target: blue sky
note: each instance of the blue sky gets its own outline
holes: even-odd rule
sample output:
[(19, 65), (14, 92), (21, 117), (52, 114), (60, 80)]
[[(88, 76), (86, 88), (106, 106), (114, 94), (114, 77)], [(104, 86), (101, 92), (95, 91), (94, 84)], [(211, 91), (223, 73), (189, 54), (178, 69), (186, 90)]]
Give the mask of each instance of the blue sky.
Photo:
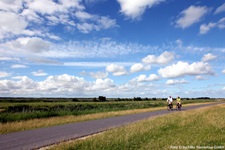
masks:
[(170, 95), (174, 97), (199, 97), (206, 96), (218, 98), (225, 97), (225, 14), (225, 3), (221, 0), (148, 0), (133, 1), (129, 0), (37, 0), (0, 0), (0, 96), (50, 97), (97, 97), (101, 95), (108, 97), (166, 97)]

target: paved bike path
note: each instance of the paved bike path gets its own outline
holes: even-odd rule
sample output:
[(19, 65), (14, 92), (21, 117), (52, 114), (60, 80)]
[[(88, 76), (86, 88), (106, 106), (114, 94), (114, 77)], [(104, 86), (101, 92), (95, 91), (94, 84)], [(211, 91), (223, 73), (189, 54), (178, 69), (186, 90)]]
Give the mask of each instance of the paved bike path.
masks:
[[(127, 115), (114, 117), (110, 118), (94, 120), (68, 124), (62, 125), (31, 130), (11, 133), (5, 134), (0, 135), (0, 150), (26, 150), (35, 149), (68, 140), (73, 139), (84, 137), (93, 134), (101, 132), (106, 130), (124, 125), (148, 118), (166, 114), (172, 113), (177, 111), (158, 110), (158, 111), (149, 112)], [(190, 106), (184, 107), (183, 111), (184, 110), (188, 110), (219, 104), (223, 103), (212, 103)]]

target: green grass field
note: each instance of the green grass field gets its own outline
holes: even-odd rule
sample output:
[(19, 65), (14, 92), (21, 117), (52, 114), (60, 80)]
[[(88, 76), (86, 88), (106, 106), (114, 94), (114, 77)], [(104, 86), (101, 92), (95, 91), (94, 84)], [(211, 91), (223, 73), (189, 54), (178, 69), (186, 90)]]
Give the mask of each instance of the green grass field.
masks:
[(161, 101), (130, 101), (128, 102), (124, 101), (122, 102), (40, 102), (14, 103), (4, 102), (0, 103), (0, 122), (3, 123), (11, 122), (41, 118), (48, 118), (58, 116), (67, 116), (72, 115), (77, 116), (81, 115), (98, 113), (103, 112), (118, 111), (122, 110), (141, 109), (146, 108), (161, 107), (165, 105), (165, 102)]
[[(59, 116), (67, 116), (71, 115), (75, 116), (105, 112), (118, 111), (124, 110), (141, 109), (148, 108), (161, 107), (165, 106), (166, 102), (161, 100), (149, 100), (147, 101), (117, 101), (95, 102), (76, 102), (66, 101), (46, 102), (38, 101), (34, 102), (30, 101), (26, 102), (14, 101), (13, 102), (7, 101), (0, 101), (0, 123), (5, 123), (19, 121), (35, 119), (43, 118), (47, 118)], [(184, 103), (182, 104), (203, 102), (216, 101), (216, 100), (212, 99), (214, 100), (185, 100), (181, 102)]]
[[(2, 123), (0, 123), (0, 134), (4, 134), (14, 132), (22, 131), (26, 130), (39, 128), (52, 126), (89, 120), (105, 118), (130, 114), (146, 112), (153, 111), (161, 109), (166, 109), (166, 102), (161, 100), (155, 101), (122, 101), (113, 102), (115, 101), (100, 102), (55, 102), (2, 102), (0, 107), (2, 111), (0, 113), (0, 118), (2, 119)], [(184, 105), (197, 104), (204, 102), (210, 102), (207, 100), (200, 101), (198, 100), (184, 100), (183, 103)], [(70, 109), (75, 107), (76, 109), (72, 110)], [(53, 111), (50, 109), (57, 109)], [(11, 109), (15, 107), (17, 109)], [(11, 112), (8, 110), (14, 110)], [(209, 100), (214, 101), (216, 100)]]
[(55, 150), (63, 149), (68, 150), (111, 150), (129, 150), (147, 150), (170, 149), (203, 149), (210, 148), (225, 149), (225, 105), (223, 104), (215, 106), (207, 107), (194, 110), (179, 112), (150, 119), (148, 119), (135, 123), (125, 126), (117, 128), (98, 134), (91, 136), (87, 138), (63, 143), (50, 148), (50, 149)]

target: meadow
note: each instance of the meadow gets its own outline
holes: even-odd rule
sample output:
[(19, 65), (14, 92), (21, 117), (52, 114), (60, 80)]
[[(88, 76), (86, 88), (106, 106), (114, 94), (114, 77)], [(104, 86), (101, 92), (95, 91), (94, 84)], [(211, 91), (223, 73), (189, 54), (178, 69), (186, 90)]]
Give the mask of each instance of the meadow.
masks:
[[(23, 99), (16, 100), (18, 99), (10, 100), (5, 100), (0, 101), (0, 123), (5, 123), (18, 121), (34, 119), (41, 118), (48, 118), (58, 116), (67, 116), (71, 115), (75, 116), (105, 112), (125, 110), (139, 109), (159, 107), (165, 106), (166, 102), (165, 100), (149, 100), (135, 99), (134, 100), (124, 101), (101, 101), (95, 102), (96, 100), (92, 102), (91, 101), (81, 102), (73, 101), (67, 101), (63, 99), (59, 99), (54, 101), (43, 101), (42, 99), (36, 100)], [(183, 104), (190, 103), (201, 102), (216, 101), (214, 100), (185, 100), (182, 102)]]
[(221, 149), (219, 150), (225, 149), (225, 104), (219, 104), (221, 105), (206, 107), (194, 110), (177, 112), (171, 114), (153, 118), (148, 119), (110, 130), (85, 138), (67, 142), (61, 143), (48, 148), (46, 149), (55, 150), (98, 150), (102, 150), (135, 149), (141, 150), (158, 149)]
[[(110, 117), (115, 116), (152, 111), (159, 109), (165, 109), (166, 101), (162, 99), (147, 100), (133, 99), (126, 99), (122, 101), (117, 99), (111, 99), (103, 102), (101, 101), (91, 101), (89, 98), (89, 101), (80, 101), (72, 99), (52, 99), (54, 100), (44, 99), (33, 100), (25, 99), (11, 99), (9, 100), (4, 100), (0, 101), (0, 134), (3, 134), (12, 132), (21, 131), (38, 128), (51, 126), (69, 123)], [(197, 103), (217, 101), (214, 99), (208, 99), (204, 100), (183, 100), (183, 104), (188, 104)]]

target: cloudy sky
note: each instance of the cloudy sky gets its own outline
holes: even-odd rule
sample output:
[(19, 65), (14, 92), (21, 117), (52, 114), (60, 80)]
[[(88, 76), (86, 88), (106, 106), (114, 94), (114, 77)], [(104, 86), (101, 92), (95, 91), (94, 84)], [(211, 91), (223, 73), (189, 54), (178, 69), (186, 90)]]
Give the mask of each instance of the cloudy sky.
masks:
[(199, 97), (203, 96), (216, 97), (225, 97), (225, 5), (224, 0), (142, 0), (135, 1), (130, 0), (0, 0), (0, 96), (54, 97), (97, 97), (101, 95), (108, 97), (166, 97), (170, 95), (174, 97)]

